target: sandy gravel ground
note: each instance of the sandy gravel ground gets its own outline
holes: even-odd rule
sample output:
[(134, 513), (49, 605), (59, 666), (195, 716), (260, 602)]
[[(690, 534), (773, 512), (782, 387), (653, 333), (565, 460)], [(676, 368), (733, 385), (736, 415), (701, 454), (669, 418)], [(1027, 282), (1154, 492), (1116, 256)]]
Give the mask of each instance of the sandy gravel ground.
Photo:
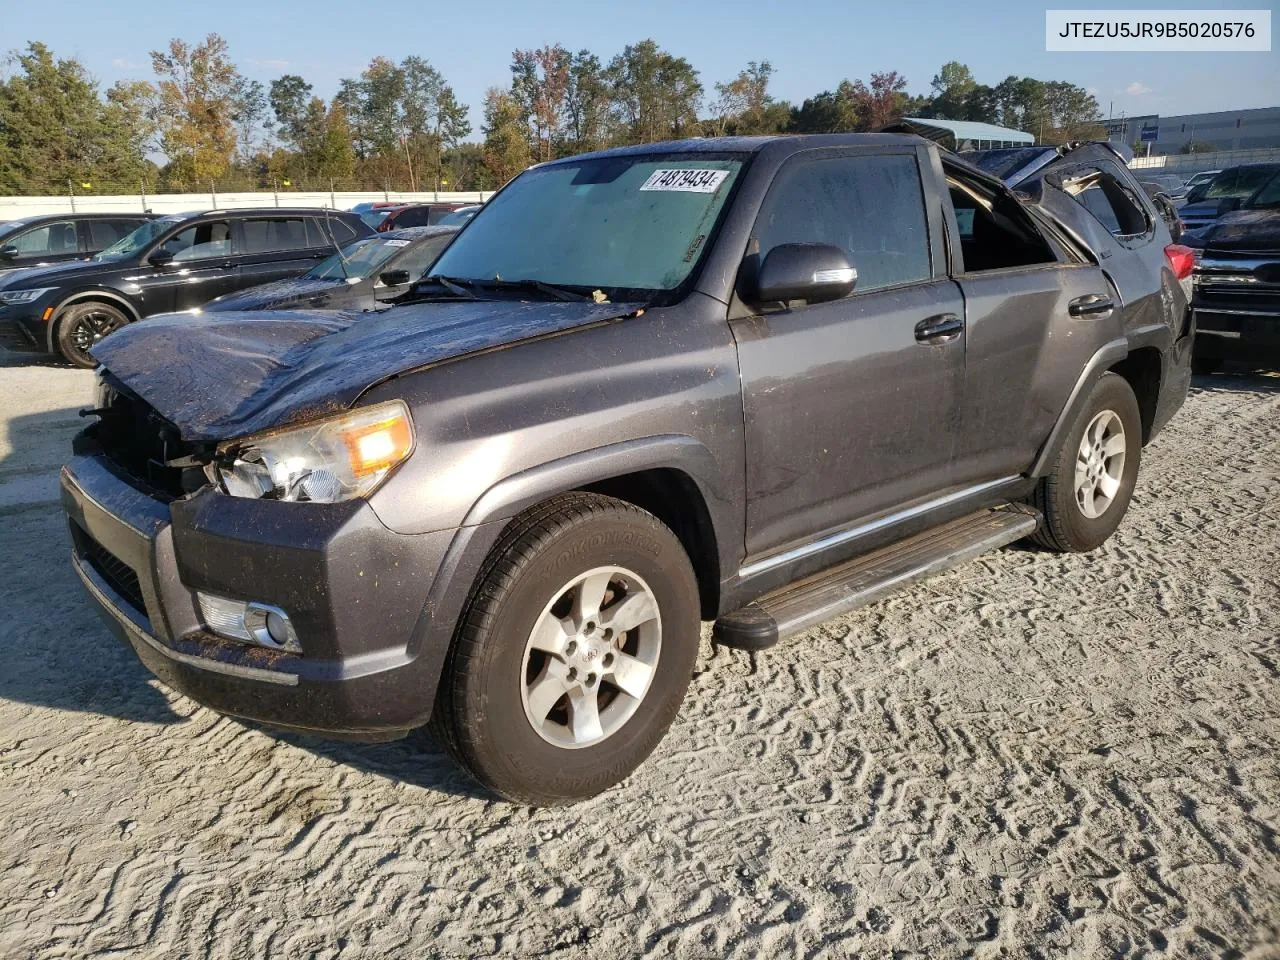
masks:
[(757, 658), (705, 646), (685, 709), (657, 754), (625, 786), (570, 810), (528, 811), (479, 795), (430, 741), (366, 747), (271, 735), (220, 717), (162, 689), (101, 627), (71, 574), (52, 478), (90, 387), (85, 373), (7, 363), (0, 371), (0, 878), (0, 957), (515, 957), (1280, 957), (1280, 377), (1221, 376), (1199, 381), (1178, 421), (1148, 450), (1130, 518), (1106, 549), (1081, 558), (1011, 548), (824, 627)]

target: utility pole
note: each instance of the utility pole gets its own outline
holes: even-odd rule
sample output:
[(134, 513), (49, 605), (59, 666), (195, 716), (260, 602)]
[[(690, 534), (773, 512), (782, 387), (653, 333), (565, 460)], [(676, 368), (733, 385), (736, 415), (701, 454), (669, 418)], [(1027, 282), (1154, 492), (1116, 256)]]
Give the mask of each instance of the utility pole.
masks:
[(67, 183), (68, 187), (71, 210), (73, 214), (76, 212), (75, 196), (73, 181), (68, 177)]

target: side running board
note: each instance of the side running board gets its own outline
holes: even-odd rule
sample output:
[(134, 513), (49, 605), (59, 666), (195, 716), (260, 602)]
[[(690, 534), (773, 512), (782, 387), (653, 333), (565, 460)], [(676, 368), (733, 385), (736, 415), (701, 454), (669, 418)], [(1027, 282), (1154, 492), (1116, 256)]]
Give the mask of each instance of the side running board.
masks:
[(1040, 514), (1029, 507), (1013, 504), (977, 512), (848, 561), (778, 589), (715, 621), (712, 640), (725, 646), (750, 650), (761, 650), (824, 621), (873, 602), (901, 588), (961, 564), (977, 556), (1032, 534), (1040, 523)]

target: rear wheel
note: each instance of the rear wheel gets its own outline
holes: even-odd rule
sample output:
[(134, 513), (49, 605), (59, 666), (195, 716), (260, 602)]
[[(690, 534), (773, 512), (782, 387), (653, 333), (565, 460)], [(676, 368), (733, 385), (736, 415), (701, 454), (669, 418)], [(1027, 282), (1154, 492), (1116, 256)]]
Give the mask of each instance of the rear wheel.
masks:
[(1113, 534), (1126, 512), (1136, 481), (1141, 453), (1141, 419), (1137, 401), (1129, 382), (1115, 373), (1105, 373), (1094, 387), (1086, 405), (1067, 435), (1048, 474), (1040, 480), (1031, 502), (1043, 515), (1044, 521), (1033, 539), (1042, 546), (1062, 552), (1084, 552), (1097, 548)]
[(119, 308), (97, 301), (91, 301), (71, 305), (63, 310), (57, 319), (56, 344), (59, 352), (63, 358), (73, 365), (84, 368), (93, 368), (97, 363), (88, 351), (100, 340), (129, 322), (129, 318)]
[(555, 498), (515, 519), (487, 561), (455, 637), (437, 697), (433, 724), (453, 755), (481, 782), (507, 799), (545, 805), (566, 803), (592, 796), (624, 779), (650, 754), (676, 715), (691, 677), (700, 636), (698, 589), (692, 568), (679, 539), (655, 517), (630, 504), (599, 495), (578, 493)]

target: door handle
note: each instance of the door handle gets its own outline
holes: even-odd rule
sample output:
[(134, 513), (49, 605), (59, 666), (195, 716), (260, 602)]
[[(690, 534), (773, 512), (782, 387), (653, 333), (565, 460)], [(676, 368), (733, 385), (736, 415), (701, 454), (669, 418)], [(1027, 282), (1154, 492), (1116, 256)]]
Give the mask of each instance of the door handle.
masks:
[(1081, 296), (1074, 299), (1069, 303), (1069, 316), (1094, 319), (1104, 319), (1112, 314), (1115, 305), (1112, 298), (1103, 294), (1094, 293)]
[(950, 313), (944, 313), (927, 318), (919, 322), (915, 327), (915, 337), (917, 341), (924, 343), (941, 343), (953, 341), (959, 337), (964, 328), (964, 321), (960, 316)]

